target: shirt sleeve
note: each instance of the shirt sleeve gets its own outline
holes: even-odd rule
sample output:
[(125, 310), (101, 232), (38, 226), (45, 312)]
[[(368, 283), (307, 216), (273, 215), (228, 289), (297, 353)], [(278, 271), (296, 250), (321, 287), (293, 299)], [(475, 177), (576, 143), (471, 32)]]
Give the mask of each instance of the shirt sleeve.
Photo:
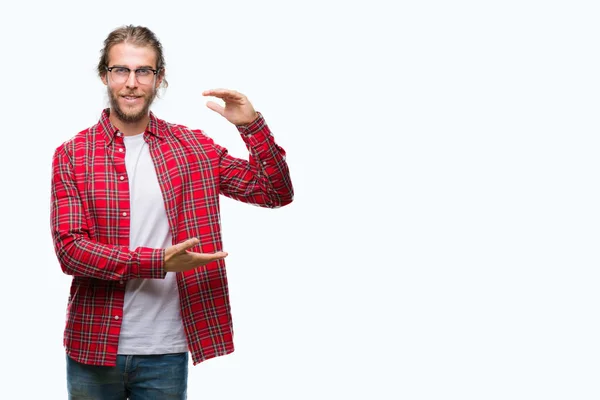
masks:
[(163, 267), (164, 263), (164, 249), (156, 249), (141, 247), (131, 252), (126, 246), (107, 245), (91, 239), (84, 207), (74, 180), (73, 166), (67, 153), (66, 147), (64, 144), (55, 151), (52, 164), (51, 199), (51, 229), (55, 252), (63, 272), (69, 275), (90, 277), (105, 280), (126, 280), (134, 278), (164, 278), (166, 274)]
[(286, 161), (286, 153), (283, 148), (276, 144), (274, 138), (261, 113), (258, 113), (258, 117), (252, 124), (237, 127), (244, 141), (249, 152), (249, 159), (245, 160), (234, 157), (228, 154), (227, 149), (215, 144), (217, 152), (220, 156), (220, 189), (222, 194), (233, 199), (263, 207), (274, 208), (281, 207), (292, 202), (294, 194), (288, 165)]

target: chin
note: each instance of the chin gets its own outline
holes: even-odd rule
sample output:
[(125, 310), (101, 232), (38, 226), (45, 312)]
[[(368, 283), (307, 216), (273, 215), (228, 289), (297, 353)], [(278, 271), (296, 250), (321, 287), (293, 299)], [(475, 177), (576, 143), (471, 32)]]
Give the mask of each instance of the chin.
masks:
[(126, 118), (125, 121), (128, 122), (133, 122), (131, 123), (140, 122), (145, 117), (148, 115), (145, 113), (131, 113), (129, 114), (125, 114)]
[(148, 113), (146, 109), (142, 107), (143, 108), (137, 109), (128, 109), (119, 107), (114, 110), (119, 118), (124, 122), (133, 123), (141, 121), (145, 117), (146, 117)]

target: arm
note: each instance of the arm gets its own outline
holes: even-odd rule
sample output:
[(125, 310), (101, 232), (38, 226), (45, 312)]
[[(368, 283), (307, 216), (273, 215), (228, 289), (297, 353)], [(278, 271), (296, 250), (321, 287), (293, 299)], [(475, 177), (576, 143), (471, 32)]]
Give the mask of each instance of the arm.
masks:
[(234, 199), (264, 207), (274, 208), (283, 206), (292, 202), (293, 198), (293, 189), (284, 150), (276, 144), (272, 135), (261, 114), (256, 112), (246, 96), (236, 91), (225, 89), (212, 89), (202, 93), (206, 96), (215, 96), (226, 102), (224, 107), (212, 101), (207, 102), (208, 107), (222, 116), (237, 127), (242, 136), (250, 155), (248, 161), (235, 158), (229, 155), (223, 147), (215, 145), (215, 149), (219, 155), (220, 190), (225, 195)]
[(284, 149), (277, 145), (262, 115), (258, 114), (257, 119), (248, 125), (237, 126), (249, 152), (249, 161), (231, 157), (224, 148), (216, 145), (217, 152), (220, 156), (220, 188), (223, 194), (233, 199), (263, 207), (274, 208), (284, 206), (292, 202), (293, 198), (293, 189), (288, 166), (286, 162)]
[(107, 245), (91, 239), (84, 208), (77, 188), (75, 184), (73, 166), (64, 145), (55, 150), (52, 166), (51, 199), (51, 230), (55, 251), (62, 270), (66, 274), (76, 276), (82, 276), (106, 280), (126, 280), (134, 278), (164, 278), (166, 273), (163, 268), (164, 250), (140, 247), (130, 252), (127, 246)]
[(73, 165), (63, 145), (56, 150), (53, 159), (51, 193), (51, 226), (55, 252), (64, 274), (108, 280), (126, 280), (136, 278), (164, 278), (167, 271), (180, 272), (192, 269), (226, 257), (227, 252), (197, 253), (190, 250), (199, 244), (198, 238), (191, 238), (166, 249), (157, 249), (140, 247), (131, 252), (127, 246), (107, 245), (91, 239), (85, 215), (85, 209), (78, 192), (73, 175)]

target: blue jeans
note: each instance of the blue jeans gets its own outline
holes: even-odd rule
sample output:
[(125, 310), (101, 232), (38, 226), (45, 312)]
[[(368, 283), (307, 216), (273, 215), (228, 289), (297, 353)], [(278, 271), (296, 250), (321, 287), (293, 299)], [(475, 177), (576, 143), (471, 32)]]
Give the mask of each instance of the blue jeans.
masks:
[(67, 383), (69, 400), (142, 400), (163, 399), (182, 400), (187, 398), (188, 353), (178, 353), (176, 354), (154, 355), (117, 355), (117, 366), (112, 367), (88, 365), (76, 362), (67, 355)]

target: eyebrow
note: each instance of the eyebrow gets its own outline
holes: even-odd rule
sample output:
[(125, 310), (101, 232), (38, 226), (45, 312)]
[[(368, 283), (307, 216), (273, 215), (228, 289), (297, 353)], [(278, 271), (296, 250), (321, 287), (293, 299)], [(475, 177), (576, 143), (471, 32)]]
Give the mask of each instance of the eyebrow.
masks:
[(139, 66), (136, 68), (132, 68), (128, 66), (124, 65), (116, 64), (111, 67), (115, 68), (113, 67), (127, 68), (131, 70), (142, 69), (156, 69), (152, 66), (148, 65), (143, 66)]

